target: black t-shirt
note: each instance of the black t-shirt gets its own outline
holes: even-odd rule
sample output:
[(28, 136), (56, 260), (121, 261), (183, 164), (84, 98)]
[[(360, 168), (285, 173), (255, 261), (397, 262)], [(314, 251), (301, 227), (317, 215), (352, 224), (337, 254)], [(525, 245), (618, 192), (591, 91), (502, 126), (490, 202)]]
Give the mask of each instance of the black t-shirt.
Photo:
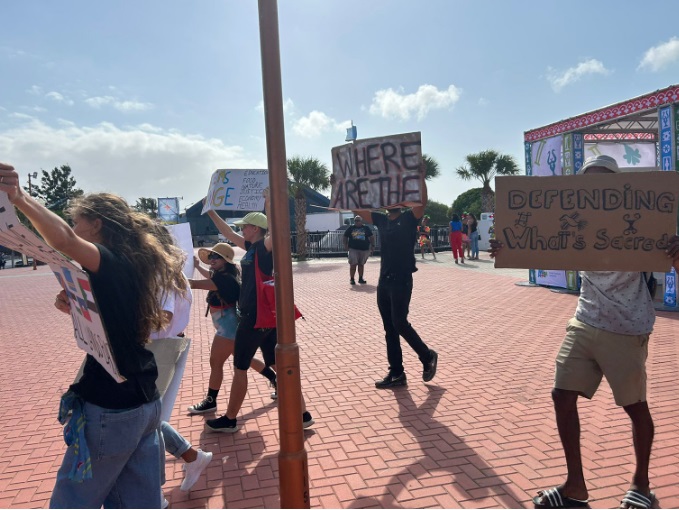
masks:
[(256, 314), (257, 308), (256, 283), (254, 267), (255, 253), (257, 253), (260, 271), (266, 275), (271, 275), (273, 272), (273, 254), (267, 250), (263, 239), (253, 243), (245, 242), (246, 253), (241, 260), (242, 280), (239, 303), (241, 312), (245, 314), (252, 315)]
[(155, 384), (158, 374), (154, 355), (142, 345), (143, 340), (138, 329), (140, 297), (138, 283), (131, 261), (126, 260), (102, 245), (97, 245), (101, 256), (100, 268), (97, 273), (88, 272), (98, 309), (112, 349), (114, 358), (122, 376), (126, 378), (125, 382), (117, 383), (94, 357), (88, 355), (81, 380), (69, 387), (87, 402), (108, 409), (123, 409), (137, 407), (160, 397)]
[(369, 250), (370, 246), (370, 239), (373, 235), (372, 229), (369, 227), (364, 225), (360, 226), (352, 225), (347, 228), (344, 233), (344, 237), (348, 238), (348, 245), (350, 249), (363, 250), (361, 251)]
[(469, 226), (470, 230), (469, 231), (470, 234), (476, 232), (477, 230), (478, 223), (477, 220), (474, 220)]
[(234, 275), (221, 271), (212, 273), (211, 279), (217, 287), (217, 291), (209, 291), (207, 297), (207, 303), (211, 306), (219, 307), (226, 304), (230, 305), (234, 305), (238, 302), (240, 293), (240, 285), (237, 279)]
[(378, 229), (380, 236), (380, 245), (381, 261), (380, 278), (390, 277), (399, 280), (412, 278), (412, 274), (417, 270), (414, 253), (414, 247), (417, 235), (417, 228), (418, 222), (411, 209), (400, 214), (398, 218), (390, 221), (385, 213), (372, 212), (372, 222)]

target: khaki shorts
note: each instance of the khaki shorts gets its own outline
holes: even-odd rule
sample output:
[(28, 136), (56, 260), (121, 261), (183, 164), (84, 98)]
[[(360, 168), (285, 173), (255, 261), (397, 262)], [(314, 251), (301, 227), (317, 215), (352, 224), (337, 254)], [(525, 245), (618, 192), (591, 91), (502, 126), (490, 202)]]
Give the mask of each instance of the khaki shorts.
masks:
[(360, 250), (349, 248), (348, 253), (348, 260), (350, 265), (365, 265), (369, 257), (370, 251), (368, 250)]
[(567, 332), (556, 359), (555, 388), (577, 392), (589, 399), (593, 397), (604, 375), (611, 387), (617, 406), (626, 406), (646, 401), (646, 373), (645, 364), (648, 354), (648, 342), (650, 334), (640, 335), (625, 335), (608, 332), (588, 325), (573, 318), (567, 324)]

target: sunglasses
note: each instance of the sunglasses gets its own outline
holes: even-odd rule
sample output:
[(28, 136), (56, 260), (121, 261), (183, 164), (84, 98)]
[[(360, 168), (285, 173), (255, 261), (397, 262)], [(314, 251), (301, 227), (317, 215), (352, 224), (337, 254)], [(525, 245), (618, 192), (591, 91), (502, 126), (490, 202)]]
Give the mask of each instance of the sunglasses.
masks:
[(218, 254), (214, 252), (213, 252), (209, 254), (207, 258), (209, 260), (218, 260), (223, 258)]

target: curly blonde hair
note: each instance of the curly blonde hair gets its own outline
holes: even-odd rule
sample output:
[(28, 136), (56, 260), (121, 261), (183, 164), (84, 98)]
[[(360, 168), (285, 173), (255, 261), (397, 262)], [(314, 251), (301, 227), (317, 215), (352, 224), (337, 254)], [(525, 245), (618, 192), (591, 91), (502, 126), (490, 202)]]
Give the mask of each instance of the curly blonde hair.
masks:
[[(99, 218), (102, 222), (102, 244), (127, 261), (134, 272), (134, 277), (131, 283), (139, 296), (139, 307), (137, 315), (139, 338), (139, 344), (147, 343), (151, 332), (162, 329), (167, 323), (159, 297), (178, 288), (179, 284), (177, 269), (180, 260), (183, 265), (183, 258), (176, 253), (180, 250), (172, 243), (175, 249), (168, 248), (158, 236), (159, 226), (147, 216), (130, 208), (129, 204), (121, 197), (110, 193), (95, 193), (76, 198), (69, 204), (68, 213), (71, 217), (78, 215), (92, 221)], [(182, 287), (180, 291), (185, 292), (186, 287)]]

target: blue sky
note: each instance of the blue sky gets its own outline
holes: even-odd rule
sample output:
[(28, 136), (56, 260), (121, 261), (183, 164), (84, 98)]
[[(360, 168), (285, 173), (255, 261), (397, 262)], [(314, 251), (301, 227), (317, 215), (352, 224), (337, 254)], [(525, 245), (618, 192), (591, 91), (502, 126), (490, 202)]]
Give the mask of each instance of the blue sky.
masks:
[[(459, 194), (479, 184), (460, 180), (454, 173), (467, 154), (490, 148), (513, 155), (524, 169), (522, 132), (679, 83), (679, 2), (648, 0), (642, 4), (626, 0), (593, 2), (408, 0), (280, 0), (278, 5), (287, 155), (315, 156), (330, 166), (330, 148), (344, 143), (345, 129), (353, 119), (360, 139), (421, 130), (423, 151), (439, 161), (443, 176), (429, 183), (430, 198), (450, 205)], [(183, 196), (181, 208), (189, 206), (206, 194), (211, 173), (218, 168), (266, 168), (266, 158), (257, 3), (245, 0), (185, 2), (162, 0), (101, 2), (35, 0), (1, 3), (3, 26), (0, 47), (0, 160), (14, 164), (23, 176), (33, 171), (70, 163), (79, 186), (88, 191), (113, 191), (133, 202), (139, 197)]]

